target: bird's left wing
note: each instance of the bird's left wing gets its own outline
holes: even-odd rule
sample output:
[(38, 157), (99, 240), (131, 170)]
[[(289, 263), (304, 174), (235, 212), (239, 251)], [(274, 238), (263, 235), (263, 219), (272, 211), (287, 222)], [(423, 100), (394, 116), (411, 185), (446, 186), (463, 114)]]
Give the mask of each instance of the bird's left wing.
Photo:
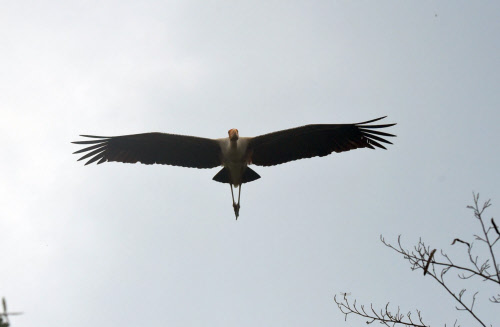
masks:
[(393, 137), (394, 135), (377, 130), (395, 125), (396, 124), (373, 125), (367, 125), (386, 117), (380, 118), (355, 124), (326, 124), (308, 125), (267, 134), (255, 137), (250, 140), (248, 146), (248, 154), (252, 164), (263, 166), (270, 166), (285, 163), (290, 161), (318, 156), (325, 156), (334, 152), (342, 152), (360, 148), (369, 148), (374, 149), (377, 147), (386, 149), (381, 143), (393, 144), (382, 137)]
[(100, 164), (107, 161), (111, 161), (127, 163), (162, 164), (195, 168), (211, 168), (219, 166), (221, 163), (220, 156), (221, 150), (217, 141), (213, 139), (162, 133), (146, 133), (111, 137), (80, 135), (84, 137), (92, 138), (94, 140), (71, 142), (73, 143), (91, 145), (73, 153), (87, 153), (78, 160), (89, 159), (86, 165), (96, 161)]

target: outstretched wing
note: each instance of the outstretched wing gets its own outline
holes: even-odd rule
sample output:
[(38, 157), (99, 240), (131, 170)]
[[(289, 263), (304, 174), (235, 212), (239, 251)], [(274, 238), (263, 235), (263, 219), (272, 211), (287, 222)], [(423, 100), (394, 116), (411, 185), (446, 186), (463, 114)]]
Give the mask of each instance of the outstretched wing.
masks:
[(355, 124), (332, 124), (310, 125), (284, 130), (255, 137), (249, 141), (248, 148), (251, 163), (262, 166), (270, 166), (285, 163), (290, 161), (318, 156), (325, 156), (335, 152), (342, 152), (360, 148), (368, 148), (375, 149), (375, 147), (386, 149), (381, 143), (393, 144), (382, 137), (394, 137), (394, 135), (376, 130), (389, 127), (396, 124), (374, 125), (366, 125), (384, 118), (380, 118)]
[(71, 143), (91, 145), (73, 153), (87, 153), (78, 160), (90, 158), (85, 165), (98, 161), (97, 164), (109, 161), (121, 162), (125, 163), (162, 164), (196, 168), (212, 168), (221, 165), (220, 155), (221, 151), (219, 144), (216, 140), (211, 139), (180, 135), (161, 133), (145, 133), (139, 134), (110, 137), (83, 135), (80, 136), (92, 138), (92, 140), (85, 141), (77, 141)]

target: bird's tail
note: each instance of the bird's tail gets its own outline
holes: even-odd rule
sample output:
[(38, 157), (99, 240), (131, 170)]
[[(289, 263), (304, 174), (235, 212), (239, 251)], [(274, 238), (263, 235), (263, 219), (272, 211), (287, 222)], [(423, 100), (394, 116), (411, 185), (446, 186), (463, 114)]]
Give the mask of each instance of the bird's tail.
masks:
[[(230, 176), (229, 170), (224, 167), (213, 177), (213, 180), (223, 183), (227, 183), (231, 184), (232, 182)], [(255, 171), (248, 167), (246, 167), (242, 177), (242, 183), (244, 183), (251, 182), (260, 178), (262, 177), (255, 172)]]

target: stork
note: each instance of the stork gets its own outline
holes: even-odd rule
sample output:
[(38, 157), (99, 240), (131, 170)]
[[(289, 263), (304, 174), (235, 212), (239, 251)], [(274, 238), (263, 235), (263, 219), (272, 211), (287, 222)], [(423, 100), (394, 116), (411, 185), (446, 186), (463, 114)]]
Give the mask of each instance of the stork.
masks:
[[(248, 166), (252, 164), (260, 166), (272, 166), (296, 160), (318, 156), (323, 157), (334, 152), (338, 153), (360, 148), (377, 148), (387, 149), (380, 143), (393, 144), (382, 137), (394, 137), (395, 135), (376, 130), (392, 126), (396, 124), (369, 125), (384, 118), (386, 116), (356, 124), (312, 124), (253, 137), (240, 137), (237, 129), (229, 129), (227, 138), (213, 139), (163, 133), (147, 133), (109, 137), (86, 135), (80, 135), (93, 140), (71, 142), (82, 145), (90, 145), (73, 153), (86, 153), (78, 161), (90, 158), (85, 165), (95, 162), (99, 164), (106, 162), (141, 163), (148, 165), (159, 164), (196, 168), (208, 168), (223, 167), (212, 179), (218, 182), (230, 184), (234, 212), (237, 220), (239, 215), (242, 184), (256, 180), (261, 177)], [(233, 187), (238, 189), (238, 202), (235, 201)]]

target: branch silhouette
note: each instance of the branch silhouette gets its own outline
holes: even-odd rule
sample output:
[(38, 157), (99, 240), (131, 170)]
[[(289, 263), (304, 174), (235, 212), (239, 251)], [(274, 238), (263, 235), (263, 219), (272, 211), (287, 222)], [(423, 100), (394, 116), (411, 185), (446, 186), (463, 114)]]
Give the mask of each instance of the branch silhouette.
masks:
[[(469, 279), (473, 278), (491, 285), (491, 290), (500, 290), (500, 267), (497, 263), (496, 251), (495, 246), (500, 238), (500, 233), (493, 217), (490, 221), (491, 226), (487, 226), (484, 217), (485, 210), (491, 206), (491, 201), (487, 200), (480, 206), (479, 201), (479, 194), (473, 194), (474, 204), (466, 207), (473, 210), (474, 216), (481, 227), (481, 235), (473, 234), (475, 240), (468, 242), (456, 237), (450, 245), (454, 245), (459, 243), (467, 246), (465, 254), (468, 260), (468, 265), (458, 265), (442, 250), (432, 249), (421, 240), (411, 249), (406, 249), (401, 242), (401, 235), (398, 236), (396, 245), (387, 242), (383, 236), (380, 237), (381, 242), (386, 246), (399, 254), (410, 263), (411, 270), (422, 270), (424, 275), (429, 276), (439, 284), (457, 303), (456, 310), (465, 312), (476, 321), (478, 325), (486, 327), (484, 317), (480, 317), (475, 310), (476, 300), (479, 292), (475, 292), (470, 296), (465, 296), (467, 289), (463, 288), (458, 292), (453, 290), (447, 282), (447, 274), (451, 271), (455, 271), (459, 279)], [(349, 314), (367, 319), (367, 325), (376, 321), (387, 326), (403, 325), (410, 326), (428, 326), (423, 322), (421, 311), (415, 310), (418, 321), (412, 319), (411, 311), (401, 314), (399, 306), (394, 314), (389, 309), (389, 303), (382, 309), (377, 310), (371, 304), (367, 310), (364, 305), (358, 305), (356, 300), (350, 302), (345, 294), (342, 298), (333, 297), (340, 311), (344, 314), (346, 319)], [(500, 304), (500, 294), (489, 297), (490, 303)], [(481, 246), (477, 251), (474, 246), (476, 242)], [(453, 323), (456, 327), (457, 321)]]

